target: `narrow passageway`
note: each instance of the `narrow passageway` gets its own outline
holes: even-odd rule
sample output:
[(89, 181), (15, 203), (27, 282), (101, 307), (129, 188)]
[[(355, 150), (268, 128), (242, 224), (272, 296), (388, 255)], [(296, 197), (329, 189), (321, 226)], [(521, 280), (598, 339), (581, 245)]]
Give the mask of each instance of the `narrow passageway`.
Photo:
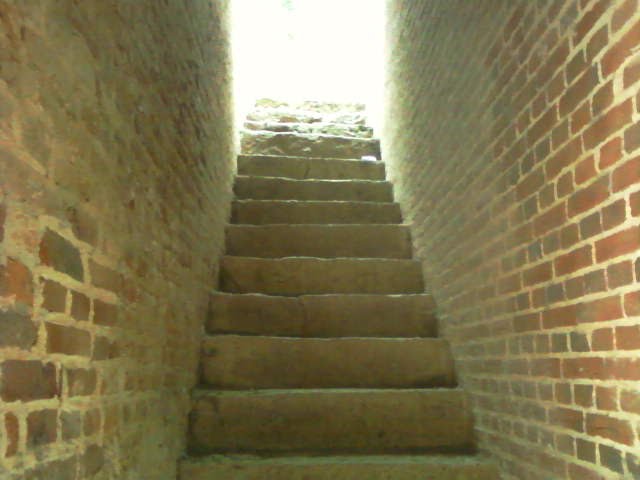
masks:
[(471, 412), (463, 391), (456, 386), (453, 362), (447, 342), (438, 338), (433, 298), (425, 292), (420, 263), (413, 258), (409, 228), (402, 224), (399, 206), (393, 202), (392, 186), (385, 178), (384, 162), (379, 160), (379, 143), (366, 123), (364, 105), (309, 102), (298, 105), (262, 100), (249, 115), (242, 136), (231, 225), (226, 228), (226, 253), (221, 262), (220, 293), (214, 293), (202, 351), (200, 388), (196, 391), (189, 436), (190, 459), (182, 462), (181, 478), (193, 480), (222, 479), (415, 479), (422, 478), (494, 480), (498, 471), (485, 459), (473, 456), (474, 446)]

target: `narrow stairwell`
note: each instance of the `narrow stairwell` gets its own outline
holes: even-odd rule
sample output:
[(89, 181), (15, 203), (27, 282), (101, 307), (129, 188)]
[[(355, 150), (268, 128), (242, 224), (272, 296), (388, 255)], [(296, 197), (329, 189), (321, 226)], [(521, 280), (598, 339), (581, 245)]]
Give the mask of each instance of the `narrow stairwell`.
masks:
[(340, 480), (423, 479), (446, 480), (496, 480), (496, 468), (474, 454), (473, 423), (465, 394), (457, 386), (448, 342), (438, 338), (432, 298), (426, 294), (420, 264), (413, 259), (409, 230), (403, 223), (381, 160), (352, 160), (366, 156), (379, 158), (379, 144), (366, 125), (361, 106), (312, 103), (288, 105), (262, 100), (248, 118), (239, 159), (232, 222), (227, 229), (227, 252), (221, 263), (220, 292), (213, 294), (202, 351), (200, 388), (195, 392), (189, 432), (189, 457), (181, 463), (181, 480)]

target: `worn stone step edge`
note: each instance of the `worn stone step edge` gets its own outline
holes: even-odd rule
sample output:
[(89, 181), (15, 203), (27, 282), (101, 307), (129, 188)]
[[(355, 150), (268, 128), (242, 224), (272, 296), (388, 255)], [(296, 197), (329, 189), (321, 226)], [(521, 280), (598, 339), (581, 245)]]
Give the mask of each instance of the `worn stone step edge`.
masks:
[(428, 454), (423, 455), (295, 456), (286, 456), (266, 457), (251, 455), (214, 455), (198, 458), (188, 458), (181, 461), (180, 468), (180, 480), (209, 480), (209, 475), (214, 472), (220, 475), (229, 474), (228, 480), (282, 480), (285, 473), (288, 480), (389, 480), (392, 473), (394, 480), (425, 480), (424, 474), (437, 474), (439, 477), (426, 477), (441, 480), (496, 480), (498, 476), (497, 467), (486, 458), (476, 455), (458, 455)]
[(226, 254), (236, 256), (253, 256), (263, 258), (274, 258), (292, 256), (311, 256), (327, 258), (344, 257), (356, 257), (402, 259), (411, 259), (413, 255), (410, 231), (407, 225), (345, 224), (301, 224), (259, 225), (228, 224), (225, 228)]
[[(402, 217), (399, 204), (394, 202), (337, 201), (271, 200), (263, 200), (235, 199), (232, 203), (232, 210), (231, 223), (236, 224), (251, 224), (258, 225), (281, 224), (343, 224), (364, 223), (372, 225), (402, 224)], [(262, 216), (266, 217), (266, 221), (261, 220)], [(326, 222), (318, 223), (327, 218)]]
[(275, 296), (271, 295), (212, 292), (210, 296), (210, 306), (206, 324), (207, 332), (211, 334), (265, 334), (277, 336), (322, 337), (358, 336), (375, 338), (382, 337), (419, 337), (428, 338), (437, 336), (438, 326), (435, 301), (430, 294), (378, 295), (341, 294), (335, 295), (303, 295), (296, 297)]
[(439, 338), (368, 338), (364, 337), (308, 338), (261, 336), (215, 335), (205, 337), (202, 346), (201, 369), (201, 381), (206, 385), (222, 389), (255, 388), (417, 388), (452, 387), (456, 385), (453, 361), (447, 341)]
[(380, 162), (347, 159), (302, 157), (297, 157), (258, 155), (239, 155), (238, 160), (238, 174), (247, 176), (254, 175), (268, 176), (303, 180), (307, 179), (350, 180), (367, 180), (384, 181), (386, 177), (386, 172), (384, 164)]

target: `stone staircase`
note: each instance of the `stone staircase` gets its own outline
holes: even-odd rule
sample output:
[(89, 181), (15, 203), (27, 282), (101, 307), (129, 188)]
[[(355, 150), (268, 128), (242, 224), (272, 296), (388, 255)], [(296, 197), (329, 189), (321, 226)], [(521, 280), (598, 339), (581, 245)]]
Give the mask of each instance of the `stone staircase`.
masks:
[[(499, 478), (494, 466), (474, 454), (473, 423), (465, 393), (457, 387), (448, 343), (438, 338), (432, 298), (425, 293), (420, 264), (413, 258), (409, 231), (402, 218), (379, 158), (379, 145), (364, 122), (362, 106), (313, 103), (290, 105), (265, 100), (249, 115), (239, 158), (231, 225), (227, 229), (227, 251), (221, 262), (220, 292), (213, 294), (202, 350), (200, 386), (195, 393), (189, 433), (189, 457), (180, 463), (180, 480), (380, 480), (384, 479), (493, 480)], [(359, 160), (364, 155), (374, 160)]]

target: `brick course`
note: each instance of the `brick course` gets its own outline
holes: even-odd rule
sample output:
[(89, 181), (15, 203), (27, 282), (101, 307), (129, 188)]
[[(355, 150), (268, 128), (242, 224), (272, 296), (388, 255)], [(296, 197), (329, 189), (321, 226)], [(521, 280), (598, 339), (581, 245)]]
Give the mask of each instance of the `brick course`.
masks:
[(109, 479), (175, 480), (177, 459), (184, 450), (190, 388), (195, 384), (200, 337), (214, 280), (229, 209), (235, 156), (228, 33), (228, 2), (200, 0), (67, 2), (55, 0), (0, 0), (0, 333), (0, 476), (3, 480), (48, 479), (64, 480)]
[(442, 333), (452, 342), (462, 384), (472, 393), (481, 449), (492, 453), (500, 464), (505, 479), (637, 479), (640, 417), (635, 392), (640, 391), (639, 282), (640, 216), (640, 165), (637, 158), (640, 104), (637, 48), (640, 43), (640, 12), (637, 0), (488, 1), (484, 2), (390, 0), (388, 26), (389, 55), (387, 118), (382, 147), (406, 220), (411, 223), (414, 242), (422, 258), (428, 286), (437, 300)]

